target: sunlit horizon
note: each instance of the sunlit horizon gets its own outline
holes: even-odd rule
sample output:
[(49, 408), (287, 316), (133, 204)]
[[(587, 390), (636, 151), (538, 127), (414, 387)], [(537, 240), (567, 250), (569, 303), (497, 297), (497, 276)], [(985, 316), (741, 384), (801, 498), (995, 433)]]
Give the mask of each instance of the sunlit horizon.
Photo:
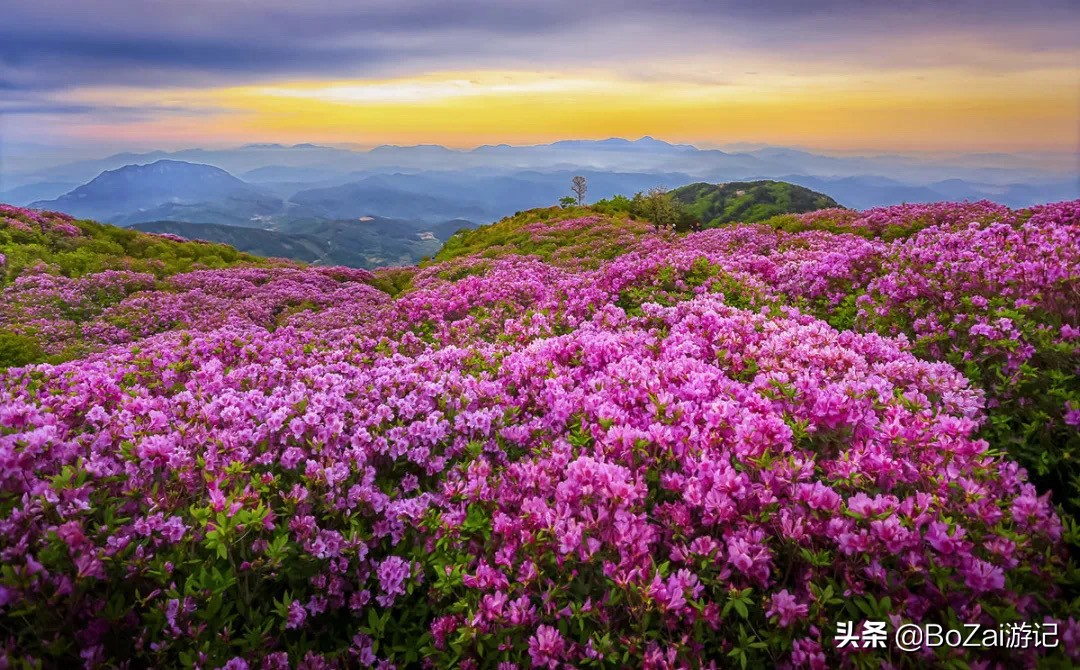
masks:
[[(835, 76), (818, 76), (797, 86), (781, 77), (762, 82), (711, 84), (680, 81), (642, 81), (599, 73), (473, 72), (434, 73), (410, 78), (320, 81), (296, 80), (246, 86), (169, 90), (124, 87), (82, 88), (67, 92), (67, 103), (103, 109), (120, 101), (142, 118), (124, 119), (125, 113), (84, 119), (75, 126), (57, 122), (39, 135), (44, 139), (75, 144), (92, 142), (150, 146), (215, 145), (261, 142), (378, 145), (438, 144), (454, 148), (471, 148), (487, 144), (537, 145), (558, 140), (653, 136), (673, 142), (717, 146), (739, 142), (791, 146), (834, 151), (1063, 151), (1079, 143), (1076, 93), (1066, 85), (1071, 73), (1049, 69), (1034, 76), (1028, 71), (977, 81), (939, 72), (937, 81), (912, 73), (888, 73), (873, 86), (861, 86)], [(33, 140), (33, 133), (8, 131), (18, 139)]]
[(103, 0), (92, 7), (56, 0), (15, 7), (0, 34), (0, 140), (79, 147), (160, 148), (271, 143), (438, 145), (465, 149), (487, 144), (531, 145), (560, 140), (650, 136), (700, 146), (753, 143), (837, 152), (1076, 152), (1080, 143), (1080, 48), (1080, 15), (1067, 3), (957, 3), (945, 8), (926, 2), (884, 11), (842, 1), (829, 9), (769, 1), (751, 11), (727, 3), (656, 5), (522, 8), (508, 15), (477, 6), (450, 10), (421, 2), (324, 9), (271, 1), (252, 8), (197, 2), (202, 12), (164, 4), (160, 17), (133, 11), (121, 0)]

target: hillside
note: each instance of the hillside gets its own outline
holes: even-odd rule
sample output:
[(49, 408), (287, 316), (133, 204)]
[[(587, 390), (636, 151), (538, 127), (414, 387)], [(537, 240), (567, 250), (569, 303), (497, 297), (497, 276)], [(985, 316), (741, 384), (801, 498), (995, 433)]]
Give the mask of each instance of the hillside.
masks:
[(207, 223), (194, 223), (182, 221), (151, 221), (132, 224), (129, 229), (150, 233), (174, 235), (189, 240), (203, 240), (228, 245), (240, 251), (254, 255), (272, 258), (285, 258), (306, 262), (317, 261), (325, 257), (325, 245), (318, 240), (299, 235), (292, 235), (270, 230), (256, 228)]
[(321, 241), (325, 248), (325, 261), (355, 267), (371, 268), (383, 266), (413, 265), (425, 257), (433, 256), (442, 244), (442, 239), (434, 236), (434, 229), (438, 228), (440, 235), (447, 237), (460, 227), (470, 227), (476, 225), (469, 222), (445, 222), (441, 225), (379, 217), (363, 217), (367, 220), (304, 220), (291, 222), (281, 226), (280, 231)]
[[(69, 358), (85, 353), (98, 338), (87, 333), (86, 341), (80, 341), (80, 323), (93, 313), (131, 291), (152, 289), (168, 277), (195, 270), (237, 267), (278, 267), (290, 264), (241, 253), (228, 245), (189, 241), (174, 237), (149, 234), (71, 217), (63, 213), (37, 211), (0, 204), (0, 288), (4, 300), (0, 308), (0, 368), (15, 364)], [(72, 299), (66, 291), (80, 284), (95, 285), (86, 300), (94, 304), (65, 304)], [(151, 318), (162, 319), (161, 327), (170, 327), (162, 313)], [(52, 322), (42, 331), (42, 322)], [(57, 318), (67, 324), (58, 327)]]
[(732, 182), (723, 184), (695, 183), (675, 189), (670, 192), (672, 199), (681, 205), (706, 228), (734, 222), (752, 222), (761, 221), (780, 214), (801, 213), (840, 206), (837, 202), (828, 196), (791, 183), (764, 180), (751, 182)]
[[(682, 235), (603, 206), (535, 209), (453, 236), (430, 263), (375, 272), (284, 264), (245, 265), (241, 253), (214, 270), (180, 259), (191, 250), (215, 248), (23, 210), (4, 209), (0, 232), (22, 260), (6, 269), (0, 327), (32, 341), (53, 364), (0, 369), (0, 648), (21, 667), (550, 667), (846, 667), (853, 656), (835, 645), (836, 622), (873, 619), (950, 626), (967, 620), (991, 630), (1018, 619), (1059, 627), (1061, 644), (1024, 649), (963, 647), (907, 657), (915, 667), (1072, 667), (1080, 658), (1080, 602), (1074, 600), (1080, 482), (1080, 200), (1016, 211), (986, 202), (910, 205), (860, 211), (830, 208)], [(159, 272), (32, 265), (34, 252), (53, 263), (71, 244), (115, 262), (164, 263)], [(897, 666), (895, 648), (859, 648), (859, 667)]]
[(363, 268), (399, 265), (414, 265), (424, 258), (432, 256), (455, 231), (476, 227), (474, 223), (461, 219), (432, 224), (375, 217), (362, 221), (299, 220), (281, 225), (279, 230), (265, 230), (256, 228), (172, 221), (158, 221), (133, 224), (130, 228), (146, 232), (173, 234), (188, 239), (198, 239), (227, 244), (243, 252), (266, 257), (285, 258), (328, 266), (335, 265)]
[(279, 265), (283, 263), (243, 253), (225, 244), (217, 244), (146, 233), (73, 217), (64, 213), (27, 209), (0, 204), (0, 254), (4, 255), (0, 268), (0, 283), (7, 282), (40, 264), (50, 273), (73, 278), (108, 270), (129, 270), (164, 277), (199, 267), (212, 268)]

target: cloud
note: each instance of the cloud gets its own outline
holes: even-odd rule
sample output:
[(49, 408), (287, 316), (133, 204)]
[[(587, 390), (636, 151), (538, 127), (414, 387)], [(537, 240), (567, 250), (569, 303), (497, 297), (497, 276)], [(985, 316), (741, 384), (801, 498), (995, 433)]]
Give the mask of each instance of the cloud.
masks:
[[(1061, 61), (1061, 50), (1074, 50), (1080, 15), (1070, 1), (963, 1), (948, 3), (911, 0), (892, 10), (855, 0), (765, 0), (757, 2), (674, 0), (663, 2), (596, 0), (549, 0), (543, 3), (496, 0), (399, 0), (298, 2), (294, 0), (125, 0), (8, 0), (0, 30), (0, 90), (52, 90), (86, 86), (188, 87), (226, 85), (297, 78), (333, 79), (408, 76), (443, 69), (513, 69), (531, 65), (551, 70), (573, 66), (622, 67), (632, 70), (635, 63), (696, 58), (687, 68), (686, 77), (724, 78), (692, 71), (709, 53), (727, 59), (738, 53), (754, 54), (757, 61), (817, 61), (887, 67), (965, 62), (986, 67), (985, 50), (949, 49), (950, 34), (961, 44), (1010, 45), (1028, 60)], [(991, 65), (1004, 67), (1016, 59), (999, 58)]]

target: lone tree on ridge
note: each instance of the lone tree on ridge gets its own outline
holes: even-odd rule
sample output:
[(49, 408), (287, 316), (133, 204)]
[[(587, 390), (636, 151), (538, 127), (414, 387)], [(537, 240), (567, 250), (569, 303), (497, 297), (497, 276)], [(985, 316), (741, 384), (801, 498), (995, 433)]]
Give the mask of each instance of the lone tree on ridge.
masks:
[(572, 177), (571, 190), (575, 195), (577, 200), (577, 204), (580, 205), (584, 204), (585, 197), (587, 190), (587, 181), (585, 177), (580, 175)]

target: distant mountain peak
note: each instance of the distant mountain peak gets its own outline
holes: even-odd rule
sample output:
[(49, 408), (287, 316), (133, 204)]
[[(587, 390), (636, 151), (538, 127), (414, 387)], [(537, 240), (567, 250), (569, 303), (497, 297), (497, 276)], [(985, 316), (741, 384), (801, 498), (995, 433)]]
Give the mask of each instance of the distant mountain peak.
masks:
[(207, 202), (228, 202), (228, 208), (238, 212), (250, 210), (258, 214), (281, 203), (275, 199), (220, 168), (215, 166), (171, 159), (163, 159), (151, 163), (127, 165), (103, 172), (96, 177), (55, 200), (33, 203), (39, 207), (69, 211), (75, 215), (107, 221), (123, 222), (132, 218), (143, 220), (151, 216), (166, 217), (162, 207), (188, 207)]
[(676, 145), (646, 135), (634, 141), (626, 138), (614, 137), (601, 140), (563, 140), (554, 142), (547, 146), (557, 148), (594, 149), (639, 150), (666, 151), (689, 151), (697, 149), (691, 145)]

